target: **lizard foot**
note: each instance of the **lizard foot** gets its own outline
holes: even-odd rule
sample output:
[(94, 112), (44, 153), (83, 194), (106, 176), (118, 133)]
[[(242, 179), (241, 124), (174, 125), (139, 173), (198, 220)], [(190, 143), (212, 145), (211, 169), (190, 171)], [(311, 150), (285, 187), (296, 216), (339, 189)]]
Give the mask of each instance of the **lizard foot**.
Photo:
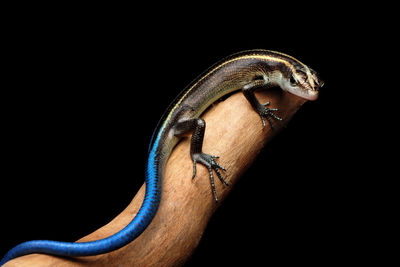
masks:
[(271, 117), (277, 120), (282, 121), (282, 118), (279, 117), (274, 114), (273, 111), (279, 111), (279, 109), (277, 108), (270, 108), (266, 107), (271, 103), (269, 101), (264, 104), (260, 105), (258, 109), (257, 107), (257, 111), (260, 115), (262, 122), (264, 128), (266, 125), (264, 118), (267, 120), (271, 127), (272, 128), (274, 128), (274, 126), (272, 122)]
[(225, 168), (216, 163), (215, 159), (219, 158), (218, 156), (214, 156), (203, 153), (196, 153), (192, 155), (193, 165), (193, 174), (192, 179), (195, 178), (196, 174), (196, 164), (199, 163), (203, 164), (204, 166), (208, 168), (209, 172), (210, 180), (213, 194), (216, 202), (218, 202), (218, 198), (216, 192), (214, 180), (213, 171), (214, 170), (221, 182), (228, 186), (229, 184), (223, 177), (220, 172), (219, 169), (225, 171)]

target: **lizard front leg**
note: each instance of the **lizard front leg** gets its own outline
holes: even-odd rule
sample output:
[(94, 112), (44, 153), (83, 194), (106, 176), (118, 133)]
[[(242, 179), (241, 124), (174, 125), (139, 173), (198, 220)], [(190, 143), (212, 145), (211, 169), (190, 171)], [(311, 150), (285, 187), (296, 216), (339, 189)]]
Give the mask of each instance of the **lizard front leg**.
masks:
[(242, 91), (246, 98), (252, 106), (255, 111), (260, 115), (262, 122), (264, 128), (266, 125), (264, 119), (265, 118), (268, 122), (270, 124), (271, 128), (275, 128), (272, 122), (271, 117), (277, 120), (281, 121), (282, 119), (274, 114), (273, 111), (277, 111), (280, 109), (274, 108), (270, 108), (266, 107), (271, 103), (269, 101), (264, 104), (261, 104), (256, 97), (254, 93), (256, 89), (261, 88), (267, 87), (268, 83), (264, 80), (255, 80), (245, 85), (242, 89)]

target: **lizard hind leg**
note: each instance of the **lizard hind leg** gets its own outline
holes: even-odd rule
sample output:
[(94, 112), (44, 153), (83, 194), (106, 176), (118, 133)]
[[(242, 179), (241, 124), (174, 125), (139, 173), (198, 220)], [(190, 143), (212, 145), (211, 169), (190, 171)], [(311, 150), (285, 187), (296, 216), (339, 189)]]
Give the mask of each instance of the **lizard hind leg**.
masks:
[(220, 171), (221, 170), (225, 171), (225, 168), (218, 164), (215, 160), (220, 157), (202, 153), (202, 147), (204, 138), (205, 128), (206, 125), (204, 120), (200, 118), (196, 118), (192, 119), (183, 120), (179, 121), (174, 127), (175, 135), (182, 135), (187, 133), (192, 132), (191, 142), (190, 149), (190, 153), (193, 163), (193, 174), (192, 179), (196, 177), (197, 169), (196, 164), (199, 163), (203, 165), (208, 169), (212, 191), (215, 201), (218, 202), (218, 197), (216, 191), (214, 180), (213, 170), (222, 183), (229, 186), (229, 183), (225, 180)]

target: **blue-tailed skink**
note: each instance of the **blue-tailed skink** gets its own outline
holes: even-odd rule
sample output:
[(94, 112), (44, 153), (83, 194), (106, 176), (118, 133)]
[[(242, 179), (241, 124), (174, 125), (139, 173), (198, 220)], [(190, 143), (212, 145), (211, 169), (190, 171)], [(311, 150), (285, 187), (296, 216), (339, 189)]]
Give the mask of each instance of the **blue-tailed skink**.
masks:
[(42, 240), (28, 241), (20, 244), (10, 250), (1, 261), (0, 265), (10, 260), (23, 255), (34, 253), (42, 253), (70, 257), (95, 255), (110, 252), (128, 244), (142, 233), (151, 222), (157, 211), (161, 200), (163, 172), (167, 161), (174, 147), (184, 134), (191, 134), (191, 141), (190, 154), (193, 161), (193, 179), (196, 174), (196, 164), (201, 164), (208, 168), (212, 191), (212, 197), (218, 202), (218, 198), (214, 183), (214, 171), (223, 184), (228, 185), (228, 181), (222, 176), (221, 171), (225, 169), (216, 162), (218, 157), (203, 153), (202, 147), (206, 124), (204, 120), (200, 117), (206, 108), (222, 97), (235, 91), (241, 90), (251, 106), (260, 116), (262, 124), (266, 128), (265, 119), (272, 128), (273, 121), (282, 119), (277, 115), (278, 109), (268, 108), (269, 102), (263, 104), (258, 101), (254, 93), (256, 89), (265, 89), (271, 87), (279, 87), (283, 90), (308, 100), (315, 100), (318, 96), (319, 89), (323, 84), (314, 70), (292, 57), (283, 53), (266, 50), (251, 50), (237, 53), (225, 58), (208, 69), (181, 92), (162, 117), (153, 135), (149, 150), (145, 176), (146, 189), (144, 201), (138, 213), (126, 227), (117, 233), (101, 240), (79, 243)]

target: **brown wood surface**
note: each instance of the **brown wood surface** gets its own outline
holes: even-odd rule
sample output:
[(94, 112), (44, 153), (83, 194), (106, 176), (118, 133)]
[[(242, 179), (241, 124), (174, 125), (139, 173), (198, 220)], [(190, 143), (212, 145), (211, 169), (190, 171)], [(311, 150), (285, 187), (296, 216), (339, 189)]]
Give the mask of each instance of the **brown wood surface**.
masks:
[[(241, 175), (252, 162), (264, 145), (268, 142), (302, 105), (306, 101), (280, 90), (257, 92), (258, 97), (263, 103), (267, 99), (271, 101), (271, 106), (281, 109), (276, 113), (283, 118), (283, 122), (275, 121), (276, 129), (272, 131), (269, 125), (263, 129), (260, 117), (254, 111), (241, 93), (237, 93), (225, 100), (214, 105), (202, 116), (206, 122), (206, 128), (203, 152), (221, 157), (217, 161), (228, 170), (223, 173), (231, 185), (226, 187), (216, 178), (216, 187), (220, 202), (216, 204), (212, 195), (207, 169), (198, 163), (196, 179), (192, 180), (192, 163), (189, 153), (189, 139), (184, 139), (174, 150), (168, 162), (163, 183), (163, 190), (161, 203), (155, 218), (143, 234), (126, 246), (113, 252), (102, 255), (76, 258), (65, 258), (36, 254), (24, 256), (13, 260), (3, 266), (17, 266), (41, 267), (50, 266), (178, 266), (183, 264), (193, 252), (200, 240), (210, 218), (218, 206), (222, 203)], [(145, 185), (143, 185), (127, 208), (107, 225), (84, 237), (77, 242), (89, 241), (104, 238), (117, 232), (129, 223), (138, 211), (144, 197)]]

